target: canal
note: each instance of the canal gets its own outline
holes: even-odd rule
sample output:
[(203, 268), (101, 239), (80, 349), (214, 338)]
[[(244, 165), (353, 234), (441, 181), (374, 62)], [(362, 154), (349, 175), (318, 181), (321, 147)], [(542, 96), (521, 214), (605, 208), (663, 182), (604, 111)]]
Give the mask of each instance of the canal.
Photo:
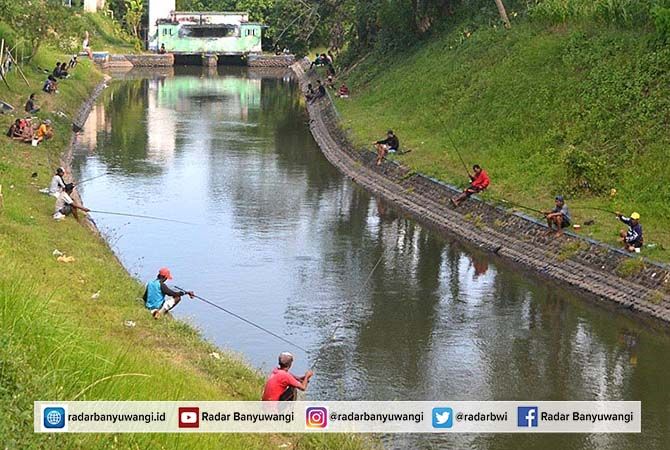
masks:
[(304, 372), (316, 358), (316, 375), (307, 395), (309, 399), (343, 400), (642, 400), (643, 435), (486, 435), (402, 436), (383, 440), (389, 448), (431, 448), (441, 446), (484, 449), (658, 449), (670, 446), (670, 337), (661, 328), (596, 304), (552, 283), (434, 233), (402, 215), (353, 184), (325, 160), (310, 135), (299, 89), (290, 75), (221, 67), (218, 74), (206, 73), (199, 67), (115, 79), (105, 90), (76, 141), (73, 169), (79, 179), (110, 173), (80, 187), (89, 208), (157, 216), (195, 223), (190, 225), (93, 214), (94, 219), (127, 269), (145, 282), (155, 277), (159, 267), (170, 266), (177, 285), (190, 289), (302, 345), (309, 355), (198, 301), (185, 299), (174, 314), (198, 327), (208, 339), (238, 353), (252, 365), (269, 372), (281, 350), (296, 354), (295, 372)]

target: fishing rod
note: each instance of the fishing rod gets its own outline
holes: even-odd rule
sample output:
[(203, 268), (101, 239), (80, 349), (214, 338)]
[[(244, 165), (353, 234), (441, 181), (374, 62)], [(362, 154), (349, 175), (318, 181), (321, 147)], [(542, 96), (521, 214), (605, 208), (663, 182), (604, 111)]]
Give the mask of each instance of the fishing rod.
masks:
[(95, 176), (78, 182), (73, 183), (76, 185), (79, 186), (90, 181), (103, 177), (109, 175), (109, 172), (107, 172), (100, 175)]
[(544, 215), (546, 214), (546, 211), (543, 211), (530, 207), (517, 203), (502, 199), (495, 199), (495, 198), (492, 200), (500, 202), (499, 203), (507, 204), (513, 207), (517, 207)]
[[(205, 303), (218, 309), (270, 335), (280, 340), (305, 352), (305, 353), (309, 353), (309, 351), (303, 347), (261, 326), (223, 307), (200, 296), (194, 294), (193, 297), (198, 299)], [(189, 292), (184, 289), (178, 286), (174, 286), (177, 290), (182, 291), (182, 294), (186, 294)]]
[(468, 168), (458, 148), (447, 129), (445, 127), (445, 133), (450, 141), (462, 164), (465, 170), (469, 177), (471, 176)]
[(573, 209), (580, 210), (578, 209), (595, 210), (605, 212), (611, 214), (617, 214), (617, 212), (606, 209), (604, 208), (596, 207), (580, 206), (582, 207), (577, 206), (572, 208)]
[(138, 218), (154, 220), (169, 222), (190, 225), (197, 225), (197, 224), (189, 222), (175, 220), (151, 216), (134, 214), (126, 213), (122, 213), (105, 211), (93, 210), (89, 210), (89, 212), (94, 213), (100, 214), (121, 216)]

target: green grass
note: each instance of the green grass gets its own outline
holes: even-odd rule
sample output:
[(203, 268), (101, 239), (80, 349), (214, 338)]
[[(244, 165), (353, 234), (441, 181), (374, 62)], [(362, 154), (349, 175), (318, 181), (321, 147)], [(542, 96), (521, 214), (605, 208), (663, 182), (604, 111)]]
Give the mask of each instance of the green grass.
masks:
[[(451, 139), (469, 165), (479, 163), (489, 171), (493, 183), (483, 198), (506, 199), (539, 209), (551, 208), (555, 194), (565, 194), (577, 224), (594, 219), (594, 225), (582, 227), (581, 233), (617, 246), (618, 230), (624, 226), (611, 214), (581, 208), (590, 207), (641, 213), (646, 242), (658, 244), (654, 249), (644, 249), (646, 257), (670, 262), (670, 206), (669, 135), (670, 109), (670, 47), (653, 43), (653, 32), (642, 27), (633, 29), (593, 22), (548, 26), (521, 15), (511, 31), (490, 27), (477, 28), (469, 38), (464, 38), (459, 22), (452, 24), (451, 31), (402, 54), (370, 57), (354, 69), (345, 80), (352, 90), (352, 98), (335, 100), (345, 128), (351, 129), (357, 145), (364, 145), (384, 135), (387, 128), (394, 128), (404, 147), (414, 151), (398, 158), (413, 170), (462, 186), (467, 178)], [(611, 198), (610, 189), (615, 188), (618, 194)]]
[[(32, 402), (42, 400), (258, 400), (262, 390), (263, 376), (240, 359), (205, 342), (193, 327), (176, 320), (153, 320), (141, 303), (142, 286), (121, 267), (106, 244), (72, 219), (56, 222), (51, 218), (54, 200), (38, 192), (48, 181), (70, 139), (71, 117), (102, 76), (84, 57), (70, 79), (60, 82), (60, 93), (49, 95), (39, 91), (45, 76), (37, 67), (51, 67), (54, 61), (66, 59), (65, 55), (43, 45), (32, 65), (23, 68), (33, 87), (29, 89), (15, 73), (9, 75), (10, 89), (0, 85), (0, 98), (13, 104), (21, 117), (28, 92), (38, 92), (39, 118), (53, 118), (57, 136), (36, 148), (0, 136), (0, 180), (5, 205), (0, 211), (0, 414), (0, 448), (169, 448), (228, 449), (277, 448), (285, 443), (290, 448), (362, 448), (363, 440), (341, 435), (156, 435), (136, 434), (104, 435), (94, 434), (50, 435), (33, 433)], [(74, 263), (60, 263), (52, 254), (55, 248), (75, 258)], [(0, 115), (0, 129), (6, 130), (15, 117)], [(136, 322), (135, 328), (124, 325), (127, 319)], [(220, 360), (209, 355), (215, 351), (222, 355)], [(91, 299), (92, 294), (99, 291), (99, 300)], [(66, 114), (64, 119), (56, 111)]]

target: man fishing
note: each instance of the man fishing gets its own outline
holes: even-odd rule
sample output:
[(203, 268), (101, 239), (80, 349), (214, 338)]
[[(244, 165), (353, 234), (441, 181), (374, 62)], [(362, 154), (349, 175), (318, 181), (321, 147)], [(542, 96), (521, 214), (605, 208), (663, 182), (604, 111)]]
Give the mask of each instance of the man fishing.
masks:
[(297, 390), (305, 391), (313, 374), (312, 370), (308, 370), (303, 377), (296, 377), (288, 371), (292, 365), (294, 358), (292, 354), (287, 352), (282, 352), (278, 358), (278, 367), (274, 368), (269, 378), (266, 383), (262, 397), (262, 401), (296, 401)]
[(397, 137), (392, 130), (388, 130), (386, 139), (380, 140), (372, 143), (375, 145), (377, 152), (377, 156), (376, 165), (381, 165), (383, 159), (387, 156), (389, 152), (393, 153), (399, 151), (399, 141)]
[(616, 216), (625, 224), (628, 225), (628, 230), (620, 230), (620, 236), (619, 241), (623, 243), (626, 250), (630, 252), (640, 252), (641, 249), (644, 243), (642, 227), (640, 224), (640, 214), (634, 211), (629, 218), (624, 216), (619, 212), (616, 212)]
[(484, 191), (490, 185), (490, 179), (486, 171), (481, 168), (477, 163), (473, 168), (474, 175), (468, 174), (471, 181), (470, 185), (457, 197), (451, 199), (452, 204), (456, 207), (460, 206), (460, 204), (474, 194)]
[(560, 236), (563, 232), (563, 229), (570, 226), (571, 216), (567, 204), (566, 204), (563, 196), (560, 195), (555, 197), (555, 207), (553, 210), (544, 212), (549, 229), (548, 234), (551, 234), (556, 226), (556, 236)]
[(71, 183), (67, 183), (56, 199), (55, 210), (53, 216), (54, 220), (61, 220), (71, 214), (79, 221), (77, 210), (81, 210), (85, 212), (89, 212), (89, 209), (75, 202), (70, 195), (74, 189), (74, 185)]
[(154, 319), (158, 319), (162, 315), (172, 310), (181, 300), (182, 295), (187, 294), (191, 299), (195, 295), (192, 291), (182, 292), (175, 292), (164, 283), (168, 280), (172, 280), (172, 276), (170, 270), (164, 267), (160, 269), (156, 279), (147, 283), (143, 298), (146, 308), (150, 310)]

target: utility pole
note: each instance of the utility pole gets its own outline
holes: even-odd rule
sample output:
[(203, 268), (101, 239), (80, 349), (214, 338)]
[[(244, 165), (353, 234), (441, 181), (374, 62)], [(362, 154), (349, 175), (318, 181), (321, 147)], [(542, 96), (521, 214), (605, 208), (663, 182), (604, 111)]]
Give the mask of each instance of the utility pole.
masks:
[(502, 1), (503, 0), (495, 0), (499, 13), (500, 17), (504, 24), (505, 28), (509, 29), (511, 28), (511, 24), (507, 15), (505, 7)]

